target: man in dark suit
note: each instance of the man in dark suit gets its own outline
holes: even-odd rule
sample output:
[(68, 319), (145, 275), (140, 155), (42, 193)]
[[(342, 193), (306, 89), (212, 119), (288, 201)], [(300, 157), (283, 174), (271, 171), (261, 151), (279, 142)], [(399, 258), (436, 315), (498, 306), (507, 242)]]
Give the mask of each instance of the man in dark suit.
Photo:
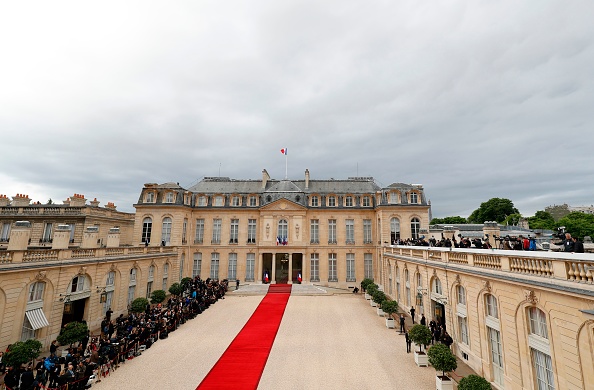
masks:
[(411, 318), (412, 318), (412, 322), (414, 325), (415, 321), (415, 309), (413, 306), (410, 310)]
[(573, 251), (576, 253), (584, 253), (584, 246), (582, 242), (577, 239), (578, 238), (573, 237), (572, 240), (574, 244), (574, 245)]

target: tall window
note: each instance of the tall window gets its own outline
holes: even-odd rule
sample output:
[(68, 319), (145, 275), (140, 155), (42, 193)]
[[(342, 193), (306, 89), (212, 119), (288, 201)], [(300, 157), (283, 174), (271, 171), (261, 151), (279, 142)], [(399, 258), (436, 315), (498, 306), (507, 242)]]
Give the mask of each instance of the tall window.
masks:
[(311, 197), (311, 206), (314, 207), (318, 207), (319, 205), (319, 197), (314, 195), (314, 196)]
[(346, 256), (346, 265), (347, 277), (346, 281), (349, 282), (354, 282), (356, 281), (355, 270), (355, 254), (353, 253), (347, 253)]
[(214, 252), (211, 255), (210, 279), (217, 279), (218, 281), (219, 275), (219, 254)]
[(179, 279), (177, 280), (181, 281), (183, 278), (183, 274), (185, 262), (185, 253), (182, 253), (181, 256), (180, 260), (179, 275)]
[(142, 232), (142, 237), (141, 239), (143, 243), (150, 243), (152, 227), (152, 219), (149, 217), (147, 217), (143, 219)]
[(154, 272), (155, 268), (153, 265), (150, 265), (148, 269), (148, 280), (153, 280), (154, 276)]
[(200, 275), (201, 271), (202, 261), (202, 253), (198, 252), (196, 252), (195, 254), (194, 252), (193, 262), (192, 277), (195, 278), (195, 277)]
[(495, 383), (503, 386), (504, 382), (503, 358), (500, 331), (489, 327), (487, 327), (491, 357), (494, 380)]
[(172, 192), (168, 192), (166, 195), (166, 203), (173, 203), (174, 201), (174, 194)]
[(373, 279), (373, 258), (371, 253), (365, 253), (364, 256), (364, 278)]
[(256, 224), (256, 219), (248, 219), (248, 223), (247, 242), (249, 244), (255, 244), (256, 242), (256, 233), (257, 229)]
[(457, 304), (456, 308), (457, 312), (458, 322), (460, 337), (460, 341), (464, 344), (469, 345), (469, 338), (468, 325), (466, 303), (466, 295), (464, 287), (461, 285), (456, 285), (456, 292)]
[(391, 238), (391, 244), (393, 244), (399, 240), (400, 240), (400, 222), (398, 218), (391, 218), (390, 222)]
[(528, 309), (529, 329), (530, 333), (528, 339), (531, 352), (531, 356), (535, 374), (536, 388), (539, 390), (555, 390), (553, 365), (551, 357), (550, 344), (548, 338), (547, 323), (545, 313), (536, 307), (532, 307)]
[(388, 280), (389, 292), (387, 292), (391, 295), (393, 294), (392, 281), (392, 268), (393, 267), (389, 266)]
[(351, 196), (346, 196), (345, 199), (345, 207), (353, 207), (354, 203), (353, 201), (353, 197)]
[(336, 197), (334, 196), (328, 196), (328, 207), (336, 207), (337, 203), (336, 201)]
[[(421, 289), (423, 288), (422, 281), (422, 277), (420, 273), (416, 273), (416, 283), (417, 293)], [(422, 299), (418, 300), (418, 304), (419, 302), (421, 307), (424, 305), (422, 297), (420, 298)], [(422, 309), (421, 311), (423, 311)]]
[(42, 239), (43, 242), (51, 242), (52, 238), (53, 224), (51, 223), (45, 223)]
[(319, 274), (319, 254), (317, 253), (312, 253), (310, 257), (310, 281), (313, 282), (318, 282), (320, 281)]
[(412, 192), (410, 195), (410, 203), (413, 204), (417, 204), (418, 202), (418, 194), (416, 192)]
[(397, 300), (400, 305), (401, 300), (400, 296), (401, 286), (400, 274), (400, 270), (398, 266), (396, 266), (396, 290)]
[(221, 238), (221, 232), (222, 220), (220, 219), (213, 219), (213, 224), (212, 239), (211, 243), (214, 244), (220, 244)]
[(136, 287), (134, 284), (133, 286), (129, 286), (128, 290), (127, 301), (127, 305), (129, 306), (135, 298), (135, 291)]
[(278, 232), (277, 236), (282, 242), (286, 242), (288, 239), (288, 225), (287, 220), (283, 219), (280, 219), (278, 223)]
[(317, 219), (312, 219), (310, 222), (310, 243), (313, 244), (319, 244), (319, 220)]
[(252, 207), (256, 207), (258, 205), (257, 198), (256, 196), (250, 196), (249, 199), (249, 206)]
[(9, 223), (4, 223), (3, 222), (2, 227), (0, 234), (0, 242), (8, 242), (10, 237), (10, 232), (11, 224)]
[(151, 295), (153, 288), (153, 281), (151, 280), (147, 282), (146, 297), (146, 298), (150, 300)]
[(370, 219), (364, 219), (363, 222), (363, 228), (364, 244), (368, 244), (372, 243), (372, 220)]
[(346, 222), (346, 244), (353, 244), (355, 243), (354, 230), (354, 220), (352, 219), (348, 219), (344, 222)]
[(255, 278), (255, 253), (249, 253), (247, 254), (246, 263), (246, 281), (251, 281), (253, 282)]
[(338, 281), (337, 274), (337, 260), (336, 253), (330, 253), (328, 256), (328, 275), (329, 273), (328, 281), (331, 282), (336, 282)]
[(86, 285), (86, 277), (83, 275), (78, 275), (73, 278), (71, 282), (70, 291), (72, 293), (80, 292), (84, 291), (87, 286)]
[(443, 295), (442, 285), (440, 279), (436, 277), (435, 277), (432, 282), (432, 292), (436, 293), (437, 294)]
[(228, 270), (227, 276), (228, 280), (236, 280), (237, 278), (237, 254), (235, 253), (230, 253), (229, 255)]
[(370, 207), (371, 205), (370, 197), (368, 196), (364, 196), (362, 199), (362, 206), (365, 207)]
[(336, 219), (329, 219), (328, 222), (328, 243), (331, 244), (335, 244), (337, 243), (336, 232)]
[(412, 239), (417, 239), (419, 238), (420, 226), (420, 220), (417, 218), (413, 218), (411, 221), (411, 235)]
[(167, 293), (168, 289), (168, 276), (169, 264), (165, 262), (163, 270), (163, 275), (162, 290), (166, 291)]
[(460, 335), (460, 341), (464, 344), (469, 345), (469, 338), (468, 325), (467, 318), (462, 316), (458, 316), (458, 323)]
[(465, 288), (461, 285), (457, 285), (456, 289), (457, 293), (457, 302), (459, 305), (463, 305), (466, 306), (466, 299)]
[(408, 269), (405, 269), (404, 273), (405, 275), (405, 279), (406, 299), (406, 306), (411, 306), (411, 291), (410, 286), (409, 273)]
[(196, 228), (194, 244), (202, 244), (203, 242), (204, 236), (204, 232), (205, 220), (203, 219), (196, 219)]
[(104, 316), (108, 309), (112, 307), (113, 298), (115, 287), (115, 271), (111, 271), (107, 273), (105, 292), (106, 296), (105, 301), (103, 303), (102, 313)]
[(132, 284), (136, 284), (136, 280), (137, 272), (136, 268), (131, 268), (129, 274), (129, 283)]
[(162, 243), (165, 242), (166, 244), (170, 242), (171, 237), (171, 233), (172, 219), (169, 217), (165, 217), (164, 219), (163, 217), (162, 228), (162, 234), (161, 239)]
[(490, 294), (485, 295), (486, 309), (486, 315), (497, 319), (499, 318), (498, 313), (498, 309), (496, 297)]
[(43, 300), (43, 296), (45, 287), (45, 282), (35, 282), (29, 286), (29, 289), (28, 302), (34, 302)]
[(128, 306), (131, 304), (135, 297), (135, 293), (137, 281), (136, 280), (137, 272), (136, 268), (131, 268), (129, 272), (129, 284), (127, 300), (127, 304)]
[(239, 220), (237, 219), (231, 219), (230, 232), (230, 238), (229, 243), (233, 244), (237, 244), (238, 243), (239, 225)]

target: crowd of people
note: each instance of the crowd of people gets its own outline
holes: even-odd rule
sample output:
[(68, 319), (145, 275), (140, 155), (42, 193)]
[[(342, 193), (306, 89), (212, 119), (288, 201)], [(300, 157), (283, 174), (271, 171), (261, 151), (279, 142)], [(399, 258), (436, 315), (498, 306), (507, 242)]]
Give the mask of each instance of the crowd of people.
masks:
[(48, 356), (21, 368), (7, 367), (3, 382), (7, 390), (51, 390), (81, 390), (90, 387), (94, 381), (99, 381), (125, 361), (138, 356), (155, 342), (165, 339), (181, 325), (205, 311), (208, 307), (223, 298), (228, 288), (228, 280), (219, 281), (210, 279), (203, 280), (198, 276), (184, 285), (184, 293), (179, 297), (171, 297), (164, 305), (160, 304), (154, 306), (148, 305), (143, 313), (131, 313), (126, 317), (122, 314), (114, 320), (111, 317), (112, 312), (109, 308), (102, 323), (100, 335), (86, 337), (75, 346), (68, 347), (65, 356), (57, 357), (57, 341), (52, 342)]
[[(430, 329), (432, 337), (431, 341), (431, 345), (434, 345), (436, 343), (441, 343), (445, 345), (449, 348), (453, 343), (453, 339), (448, 333), (446, 329), (446, 325), (442, 318), (436, 318), (438, 319), (433, 318), (429, 323), (428, 328)], [(408, 331), (405, 328), (405, 320), (404, 315), (401, 314), (400, 319), (400, 332), (405, 334), (405, 337), (407, 349), (407, 353), (410, 353), (411, 351), (412, 340), (410, 339)], [(426, 321), (424, 314), (422, 314), (419, 323), (423, 326), (427, 326)], [(411, 316), (414, 324), (414, 309), (411, 309)]]

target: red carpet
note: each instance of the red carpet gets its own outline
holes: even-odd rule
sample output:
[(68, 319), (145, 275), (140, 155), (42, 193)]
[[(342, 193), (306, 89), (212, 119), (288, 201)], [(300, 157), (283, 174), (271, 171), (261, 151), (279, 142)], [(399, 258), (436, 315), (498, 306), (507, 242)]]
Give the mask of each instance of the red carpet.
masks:
[(268, 293), (290, 293), (291, 291), (292, 285), (288, 284), (272, 284), (270, 285), (269, 286)]
[(223, 354), (197, 388), (201, 390), (212, 389), (232, 389), (236, 390), (249, 389), (256, 389), (260, 379), (283, 316), (290, 295), (291, 285), (277, 285), (289, 287), (278, 287), (270, 289), (248, 321)]

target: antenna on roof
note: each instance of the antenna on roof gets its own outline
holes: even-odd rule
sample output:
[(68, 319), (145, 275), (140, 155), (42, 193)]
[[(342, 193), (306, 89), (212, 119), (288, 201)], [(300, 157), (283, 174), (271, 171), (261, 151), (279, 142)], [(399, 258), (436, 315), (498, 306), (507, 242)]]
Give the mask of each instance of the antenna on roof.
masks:
[(358, 165), (358, 161), (356, 164), (356, 176), (358, 177), (359, 176)]
[(221, 174), (220, 170), (221, 172), (221, 163), (219, 163), (219, 169), (218, 176), (220, 179)]

